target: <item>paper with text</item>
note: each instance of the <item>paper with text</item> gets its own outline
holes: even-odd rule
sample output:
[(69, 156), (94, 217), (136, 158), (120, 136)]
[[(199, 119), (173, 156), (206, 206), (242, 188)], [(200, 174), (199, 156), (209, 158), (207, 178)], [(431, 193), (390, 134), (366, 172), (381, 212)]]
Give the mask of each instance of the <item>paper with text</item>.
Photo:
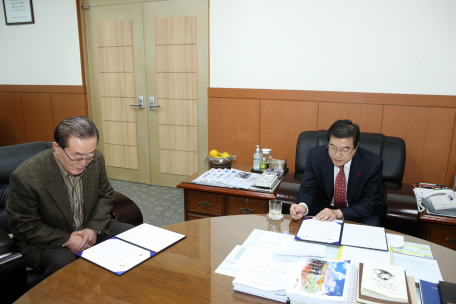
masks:
[(302, 222), (297, 234), (296, 235), (296, 239), (310, 241), (320, 242), (332, 244), (339, 244), (340, 237), (341, 231), (341, 223), (337, 222), (323, 222), (311, 219), (304, 218)]
[(247, 247), (236, 245), (235, 247), (225, 259), (215, 271), (217, 273), (229, 276), (236, 277), (239, 272), (253, 249), (249, 247)]
[(389, 251), (382, 251), (363, 248), (348, 246), (344, 245), (342, 251), (340, 258), (340, 260), (344, 261), (348, 261), (352, 264), (359, 265), (359, 263), (363, 263), (366, 258), (372, 259), (385, 264), (389, 265), (391, 264), (390, 260), (391, 260)]
[(423, 280), (437, 284), (441, 281), (443, 281), (438, 264), (436, 260), (422, 258), (420, 257), (411, 256), (393, 253), (393, 263), (394, 265), (403, 267), (406, 272), (407, 276), (413, 276), (416, 282)]

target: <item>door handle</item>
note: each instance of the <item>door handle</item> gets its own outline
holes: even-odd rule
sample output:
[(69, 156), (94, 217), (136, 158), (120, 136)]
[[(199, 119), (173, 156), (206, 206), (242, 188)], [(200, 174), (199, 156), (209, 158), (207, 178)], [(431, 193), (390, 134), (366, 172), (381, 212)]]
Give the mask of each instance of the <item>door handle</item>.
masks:
[(130, 106), (138, 106), (139, 109), (144, 109), (144, 100), (143, 96), (138, 96), (138, 104), (130, 104)]
[(149, 109), (153, 111), (154, 111), (156, 107), (160, 107), (160, 105), (155, 105), (155, 101), (154, 97), (149, 97)]

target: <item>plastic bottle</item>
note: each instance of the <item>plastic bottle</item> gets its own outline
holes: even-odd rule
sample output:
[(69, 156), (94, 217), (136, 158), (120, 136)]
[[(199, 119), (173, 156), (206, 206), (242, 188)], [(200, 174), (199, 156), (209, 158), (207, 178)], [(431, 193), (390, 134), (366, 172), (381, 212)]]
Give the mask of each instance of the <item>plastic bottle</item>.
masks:
[(269, 168), (269, 163), (272, 159), (272, 156), (270, 155), (271, 149), (261, 149), (262, 151), (262, 159), (260, 165), (260, 170), (263, 171), (264, 171)]
[(260, 169), (260, 164), (262, 157), (262, 153), (260, 153), (260, 150), (259, 145), (256, 145), (257, 148), (255, 153), (254, 154), (254, 158), (253, 169), (257, 171), (261, 170)]

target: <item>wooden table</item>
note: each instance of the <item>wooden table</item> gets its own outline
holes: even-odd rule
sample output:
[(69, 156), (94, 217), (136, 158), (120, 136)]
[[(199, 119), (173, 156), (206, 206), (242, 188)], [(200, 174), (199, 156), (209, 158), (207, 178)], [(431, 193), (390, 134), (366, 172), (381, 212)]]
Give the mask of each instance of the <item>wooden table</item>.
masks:
[[(263, 214), (268, 213), (269, 209), (268, 204), (269, 200), (275, 200), (278, 189), (278, 186), (274, 193), (269, 193), (245, 190), (234, 189), (201, 185), (192, 183), (192, 181), (202, 174), (210, 169), (209, 166), (199, 171), (186, 179), (176, 187), (184, 189), (185, 217), (186, 221), (208, 217), (228, 215), (249, 214)], [(252, 167), (233, 165), (232, 168), (247, 172), (250, 172)]]
[(427, 214), (426, 211), (419, 214), (420, 228), (420, 237), (429, 241), (433, 242), (451, 249), (456, 250), (456, 218)]
[[(19, 299), (16, 303), (178, 303), (277, 303), (277, 302), (233, 291), (232, 277), (213, 273), (236, 245), (241, 245), (254, 229), (289, 231), (293, 235), (299, 227), (301, 221), (290, 221), (290, 216), (286, 214), (283, 221), (276, 225), (270, 222), (265, 215), (239, 215), (237, 216), (213, 217), (170, 225), (165, 228), (176, 232), (187, 234), (187, 238), (169, 248), (121, 276), (120, 277), (85, 260), (80, 259), (62, 269), (43, 281)], [(413, 237), (405, 236), (406, 241), (430, 245), (434, 257), (438, 262), (444, 280), (456, 283), (456, 251)]]

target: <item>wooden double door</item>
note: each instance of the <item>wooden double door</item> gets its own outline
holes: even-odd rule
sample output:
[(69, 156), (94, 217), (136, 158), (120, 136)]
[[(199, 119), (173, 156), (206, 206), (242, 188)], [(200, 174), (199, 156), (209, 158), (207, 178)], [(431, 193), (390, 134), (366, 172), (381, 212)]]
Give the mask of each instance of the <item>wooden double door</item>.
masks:
[(208, 0), (152, 1), (127, 1), (88, 0), (83, 2), (90, 7), (84, 11), (89, 75), (89, 98), (93, 119), (100, 132), (99, 148), (105, 155), (107, 172), (110, 178), (173, 187), (204, 165), (203, 157), (207, 150), (207, 97), (208, 75)]

